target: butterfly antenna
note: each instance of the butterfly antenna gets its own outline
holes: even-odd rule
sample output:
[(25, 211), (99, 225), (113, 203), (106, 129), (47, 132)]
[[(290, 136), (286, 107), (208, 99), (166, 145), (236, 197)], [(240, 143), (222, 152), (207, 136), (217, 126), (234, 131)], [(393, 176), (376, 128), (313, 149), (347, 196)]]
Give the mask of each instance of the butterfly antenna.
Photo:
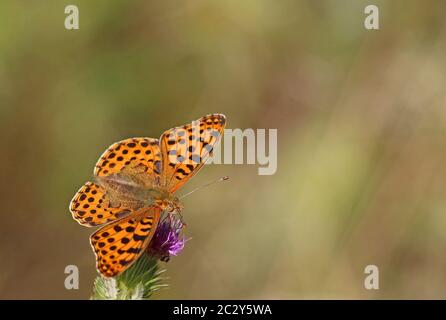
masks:
[(185, 194), (178, 198), (181, 200), (187, 196), (188, 196), (196, 191), (208, 186), (212, 185), (218, 182), (225, 181), (229, 180), (229, 176), (225, 176), (216, 180), (200, 186)]

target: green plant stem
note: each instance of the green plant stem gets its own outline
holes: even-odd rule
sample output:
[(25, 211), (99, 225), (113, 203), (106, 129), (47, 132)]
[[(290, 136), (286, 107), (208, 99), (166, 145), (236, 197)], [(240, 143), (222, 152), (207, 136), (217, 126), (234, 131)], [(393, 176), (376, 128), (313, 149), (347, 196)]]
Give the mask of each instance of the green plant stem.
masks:
[(155, 291), (168, 285), (162, 283), (165, 278), (160, 275), (166, 271), (159, 268), (157, 259), (144, 254), (128, 269), (121, 274), (113, 278), (107, 278), (100, 276), (97, 277), (94, 282), (93, 293), (91, 297), (92, 300), (140, 300), (149, 299)]

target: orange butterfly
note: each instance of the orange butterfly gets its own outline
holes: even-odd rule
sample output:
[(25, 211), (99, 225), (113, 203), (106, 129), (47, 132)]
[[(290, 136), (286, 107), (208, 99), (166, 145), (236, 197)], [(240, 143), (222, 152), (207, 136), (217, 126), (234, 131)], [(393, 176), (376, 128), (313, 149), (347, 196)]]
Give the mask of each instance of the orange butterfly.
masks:
[(70, 210), (74, 219), (86, 227), (105, 225), (90, 236), (90, 240), (97, 259), (97, 268), (101, 274), (107, 277), (113, 277), (127, 269), (145, 251), (153, 236), (163, 211), (169, 214), (182, 211), (182, 205), (174, 193), (199, 171), (209, 157), (222, 135), (227, 120), (223, 114), (210, 114), (187, 125), (170, 129), (163, 133), (159, 140), (151, 138), (130, 138), (111, 145), (98, 160), (94, 170), (95, 182), (88, 182), (76, 193), (70, 204)]

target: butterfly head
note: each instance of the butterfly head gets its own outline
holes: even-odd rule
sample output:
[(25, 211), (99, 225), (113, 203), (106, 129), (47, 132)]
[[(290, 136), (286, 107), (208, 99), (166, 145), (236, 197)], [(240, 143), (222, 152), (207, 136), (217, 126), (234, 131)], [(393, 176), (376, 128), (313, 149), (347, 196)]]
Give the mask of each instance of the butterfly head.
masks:
[(156, 200), (155, 203), (158, 206), (164, 211), (171, 213), (172, 212), (180, 212), (183, 210), (183, 206), (179, 199), (176, 197), (172, 196), (165, 199)]

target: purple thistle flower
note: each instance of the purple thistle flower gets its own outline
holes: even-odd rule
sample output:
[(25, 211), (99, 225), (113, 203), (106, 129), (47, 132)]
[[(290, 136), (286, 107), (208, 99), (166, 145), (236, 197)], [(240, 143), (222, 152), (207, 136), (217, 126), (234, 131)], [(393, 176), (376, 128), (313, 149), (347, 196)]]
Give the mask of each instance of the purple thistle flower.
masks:
[(181, 252), (185, 245), (186, 240), (184, 237), (180, 237), (180, 232), (184, 225), (179, 218), (172, 216), (168, 216), (160, 222), (150, 243), (148, 250), (149, 254), (159, 257), (162, 261), (169, 261), (170, 256), (177, 256)]

